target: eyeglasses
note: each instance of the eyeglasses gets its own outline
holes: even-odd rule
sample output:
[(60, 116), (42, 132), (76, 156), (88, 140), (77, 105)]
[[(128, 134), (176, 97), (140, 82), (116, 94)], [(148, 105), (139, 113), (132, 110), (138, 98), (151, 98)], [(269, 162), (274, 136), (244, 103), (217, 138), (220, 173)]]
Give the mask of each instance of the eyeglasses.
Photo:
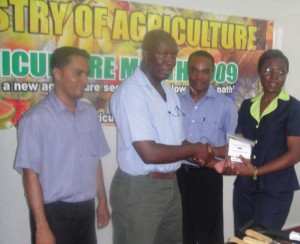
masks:
[(273, 74), (271, 73), (281, 76), (283, 76), (287, 74), (287, 71), (285, 70), (279, 70), (268, 67), (267, 68), (263, 68), (262, 71), (263, 74), (268, 75)]
[(175, 108), (175, 112), (173, 113), (170, 111), (168, 111), (169, 114), (175, 117), (185, 116), (185, 113), (182, 111), (180, 109), (177, 105)]

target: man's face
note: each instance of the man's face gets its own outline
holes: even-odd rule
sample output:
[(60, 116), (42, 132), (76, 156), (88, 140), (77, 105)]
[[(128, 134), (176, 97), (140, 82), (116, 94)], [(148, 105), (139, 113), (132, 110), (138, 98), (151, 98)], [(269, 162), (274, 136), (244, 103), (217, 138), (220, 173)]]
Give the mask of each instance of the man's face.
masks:
[(195, 93), (200, 94), (204, 94), (208, 90), (213, 72), (211, 60), (209, 58), (200, 56), (194, 56), (190, 61), (188, 69), (189, 78), (189, 82), (192, 90)]
[(75, 101), (83, 96), (84, 90), (88, 82), (89, 67), (89, 63), (87, 59), (80, 56), (72, 55), (69, 59), (70, 63), (62, 68), (54, 68), (53, 73), (55, 81), (55, 91), (57, 95), (61, 95), (68, 99)]
[(147, 71), (148, 76), (150, 76), (150, 80), (154, 80), (156, 82), (160, 82), (168, 78), (176, 64), (177, 52), (178, 54), (177, 46), (172, 45), (169, 43), (165, 41), (160, 41), (162, 42), (159, 42), (155, 49), (156, 50), (151, 51), (145, 50), (143, 53), (143, 62), (145, 63)]

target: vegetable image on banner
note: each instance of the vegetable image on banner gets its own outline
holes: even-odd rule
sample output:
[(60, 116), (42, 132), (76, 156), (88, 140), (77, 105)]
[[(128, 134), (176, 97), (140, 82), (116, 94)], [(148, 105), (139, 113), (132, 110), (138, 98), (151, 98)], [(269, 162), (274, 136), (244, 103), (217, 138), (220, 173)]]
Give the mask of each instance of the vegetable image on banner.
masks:
[(94, 105), (98, 113), (99, 122), (112, 126), (114, 122), (109, 110), (109, 100), (111, 95), (126, 78), (131, 75), (140, 62), (142, 53), (141, 44), (146, 32), (153, 29), (162, 29), (170, 33), (175, 39), (178, 45), (178, 54), (176, 66), (166, 82), (175, 92), (183, 92), (188, 85), (187, 60), (191, 53), (200, 49), (210, 52), (215, 57), (215, 69), (212, 79), (212, 83), (216, 90), (231, 97), (239, 106), (244, 99), (257, 95), (259, 91), (259, 78), (257, 72), (257, 61), (264, 50), (272, 48), (274, 23), (272, 20), (253, 19), (249, 17), (227, 16), (205, 12), (124, 1), (92, 0), (79, 1), (63, 0), (50, 1), (42, 0), (15, 1), (1, 0), (0, 5), (0, 129), (10, 128), (17, 125), (23, 113), (46, 96), (53, 88), (50, 65), (51, 54), (57, 47), (66, 46), (75, 46), (86, 50), (91, 54), (89, 82), (86, 87), (83, 99)]

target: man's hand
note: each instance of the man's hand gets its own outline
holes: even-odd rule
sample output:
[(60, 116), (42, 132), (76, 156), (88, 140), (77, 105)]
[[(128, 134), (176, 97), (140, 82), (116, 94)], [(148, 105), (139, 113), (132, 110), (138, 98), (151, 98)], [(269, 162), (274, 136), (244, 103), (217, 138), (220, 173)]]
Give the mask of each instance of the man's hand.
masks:
[(36, 227), (36, 244), (54, 244), (56, 243), (54, 234), (50, 228), (47, 220), (44, 208), (42, 188), (39, 179), (39, 175), (34, 171), (30, 169), (24, 168), (23, 173), (24, 181), (24, 185), (27, 196), (28, 203), (32, 212)]
[(214, 156), (211, 145), (207, 144), (199, 143), (194, 144), (197, 146), (197, 152), (192, 158), (193, 161), (192, 162), (202, 167), (206, 165), (208, 163), (213, 160)]
[(54, 244), (56, 243), (54, 234), (53, 233), (49, 227), (50, 226), (44, 226), (46, 227), (38, 228), (37, 226), (36, 237), (36, 244)]
[(109, 222), (110, 218), (110, 215), (107, 204), (106, 202), (101, 202), (101, 199), (99, 203), (98, 202), (97, 213), (97, 225), (99, 229), (101, 229), (107, 226)]

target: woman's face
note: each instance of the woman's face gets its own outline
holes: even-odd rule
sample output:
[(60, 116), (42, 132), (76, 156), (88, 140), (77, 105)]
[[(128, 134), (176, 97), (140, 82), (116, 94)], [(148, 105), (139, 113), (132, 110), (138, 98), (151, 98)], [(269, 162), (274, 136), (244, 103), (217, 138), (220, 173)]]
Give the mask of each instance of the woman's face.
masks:
[(264, 93), (270, 93), (279, 94), (285, 82), (287, 74), (287, 68), (284, 63), (280, 58), (270, 58), (272, 59), (268, 59), (263, 63), (260, 74), (261, 82), (261, 83), (263, 87)]

